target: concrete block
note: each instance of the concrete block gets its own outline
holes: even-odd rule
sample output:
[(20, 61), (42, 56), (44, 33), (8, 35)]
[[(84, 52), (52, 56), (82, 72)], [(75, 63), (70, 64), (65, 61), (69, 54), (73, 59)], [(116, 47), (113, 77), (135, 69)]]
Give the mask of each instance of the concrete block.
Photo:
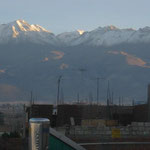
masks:
[(138, 129), (138, 127), (132, 127), (132, 131), (137, 131)]
[(125, 131), (121, 131), (121, 135), (128, 135), (130, 133), (128, 132), (124, 130)]
[(138, 134), (136, 135), (144, 135), (144, 132), (140, 131), (135, 132)]
[(138, 134), (134, 131), (132, 131), (132, 135), (134, 135), (134, 136)]
[(111, 130), (105, 132), (106, 135), (111, 135), (113, 133), (110, 131)]
[(101, 131), (100, 134), (103, 134), (101, 135), (105, 134), (105, 131)]
[(104, 127), (104, 130), (110, 130), (110, 128), (108, 127)]
[(150, 133), (150, 132), (146, 131), (144, 131), (143, 134), (145, 135), (149, 135)]
[(145, 126), (148, 127), (150, 127), (150, 122), (145, 122)]
[(140, 126), (144, 126), (144, 122), (138, 122), (137, 125)]
[(145, 127), (143, 126), (141, 126), (139, 127), (138, 128), (139, 131), (144, 131), (145, 129)]
[(132, 121), (131, 126), (137, 126), (138, 122), (133, 122)]

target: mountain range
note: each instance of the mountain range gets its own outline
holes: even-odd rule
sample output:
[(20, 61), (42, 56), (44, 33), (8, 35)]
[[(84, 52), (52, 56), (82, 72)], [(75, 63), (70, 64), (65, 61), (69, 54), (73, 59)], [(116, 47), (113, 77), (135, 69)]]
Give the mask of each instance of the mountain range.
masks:
[(124, 29), (120, 29), (112, 25), (110, 26), (103, 27), (99, 27), (96, 29), (88, 32), (88, 31), (79, 30), (72, 32), (67, 32), (56, 35), (40, 26), (41, 25), (31, 25), (25, 21), (23, 20), (16, 20), (16, 21), (5, 24), (0, 25), (0, 43), (4, 43), (13, 42), (17, 43), (22, 42), (20, 43), (29, 41), (34, 43), (43, 44), (47, 44), (63, 46), (75, 46), (79, 45), (100, 46), (110, 46), (119, 44), (124, 43), (128, 43), (128, 44), (140, 42), (141, 43), (149, 43), (150, 39), (150, 27), (145, 27), (138, 30), (132, 29), (133, 28)]
[(146, 101), (146, 89), (149, 82), (150, 74), (150, 27), (141, 28), (137, 30), (131, 28), (127, 29), (120, 29), (114, 26), (98, 27), (97, 29), (90, 31), (79, 30), (71, 32), (67, 32), (56, 35), (50, 31), (48, 31), (39, 25), (31, 25), (23, 20), (16, 20), (16, 21), (0, 25), (0, 102), (11, 101), (25, 101), (30, 100), (30, 91), (33, 91), (35, 100), (40, 101), (44, 101), (55, 102), (57, 93), (57, 83), (59, 76), (62, 76), (61, 83), (60, 98), (69, 102), (77, 100), (77, 95), (79, 95), (81, 101), (96, 101), (97, 78), (100, 78), (99, 103), (106, 103), (106, 98), (108, 86), (108, 79), (110, 83), (110, 92), (114, 97), (114, 101), (117, 103), (120, 96), (124, 99), (124, 103), (132, 103), (133, 98), (137, 101)]

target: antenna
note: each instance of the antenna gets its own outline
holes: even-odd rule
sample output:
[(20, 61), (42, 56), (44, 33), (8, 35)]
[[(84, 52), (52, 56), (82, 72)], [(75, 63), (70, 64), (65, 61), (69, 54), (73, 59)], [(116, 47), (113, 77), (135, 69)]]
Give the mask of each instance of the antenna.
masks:
[(111, 102), (112, 106), (113, 104), (113, 100), (114, 94), (112, 90)]
[(63, 104), (64, 104), (64, 97), (63, 88), (61, 88), (61, 93), (60, 97), (61, 95), (60, 99), (60, 103)]
[(96, 98), (97, 106), (99, 104), (100, 94), (100, 80), (105, 80), (105, 78), (101, 77), (97, 77), (93, 79), (96, 80)]
[(32, 103), (34, 106), (34, 101), (35, 101), (33, 96), (33, 100)]
[(59, 76), (57, 83), (58, 84), (57, 97), (56, 105), (60, 104), (59, 103), (59, 99), (60, 91), (60, 84), (62, 76)]
[(111, 119), (110, 105), (110, 101), (111, 97), (110, 93), (110, 89), (109, 85), (110, 87), (109, 83), (109, 79), (108, 81), (107, 94), (107, 114), (109, 119)]
[(107, 94), (107, 99), (108, 103), (106, 104), (110, 105), (111, 95), (110, 94), (110, 90), (109, 79), (108, 81)]
[(97, 79), (97, 106), (99, 102), (99, 82), (100, 78), (98, 76)]

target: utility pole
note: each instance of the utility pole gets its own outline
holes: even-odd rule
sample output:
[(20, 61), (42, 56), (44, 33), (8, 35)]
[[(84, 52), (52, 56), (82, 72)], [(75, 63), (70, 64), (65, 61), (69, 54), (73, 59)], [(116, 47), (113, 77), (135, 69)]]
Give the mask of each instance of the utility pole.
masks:
[(26, 129), (25, 131), (26, 127), (26, 107), (24, 103), (23, 108), (23, 138), (27, 137), (26, 136), (26, 131), (25, 133)]
[(96, 80), (96, 100), (97, 106), (99, 103), (99, 101), (100, 97), (99, 99), (100, 95), (100, 80), (104, 80), (106, 78), (99, 77), (97, 77), (92, 80)]
[(56, 105), (60, 104), (59, 103), (59, 99), (60, 91), (60, 84), (62, 76), (59, 76), (57, 83), (58, 85), (57, 96), (57, 100)]
[(61, 88), (61, 93), (60, 97), (61, 95), (60, 99), (60, 103), (63, 104), (64, 104), (64, 97), (63, 88)]
[(30, 107), (33, 103), (33, 94), (31, 90), (31, 96), (30, 103)]
[(111, 119), (111, 115), (110, 104), (111, 97), (110, 93), (110, 89), (109, 85), (110, 87), (109, 83), (109, 79), (108, 81), (107, 94), (107, 113), (108, 117), (107, 115), (108, 119)]
[(114, 104), (113, 100), (114, 94), (112, 91), (111, 102), (112, 106)]
[(31, 94), (30, 105), (30, 118), (32, 115), (32, 106), (33, 102), (32, 104), (33, 96), (32, 92), (31, 90)]
[(97, 81), (97, 106), (99, 102), (99, 82), (100, 78), (98, 76)]
[(99, 101), (100, 97), (99, 99), (100, 95), (100, 80), (104, 80), (106, 79), (102, 77), (98, 77), (96, 78), (97, 82), (97, 106), (99, 103)]

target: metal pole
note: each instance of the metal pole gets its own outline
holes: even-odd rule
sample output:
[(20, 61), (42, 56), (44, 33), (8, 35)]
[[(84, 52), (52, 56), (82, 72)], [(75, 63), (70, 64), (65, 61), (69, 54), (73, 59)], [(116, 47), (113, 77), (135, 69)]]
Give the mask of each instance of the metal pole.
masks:
[(97, 106), (99, 102), (99, 79), (101, 78), (97, 78)]
[(102, 80), (106, 79), (102, 77), (98, 77), (96, 78), (97, 82), (97, 88), (96, 93), (97, 101), (97, 105), (98, 105), (100, 97), (100, 78)]
[(60, 104), (59, 103), (59, 99), (60, 89), (60, 84), (62, 76), (59, 76), (58, 81), (58, 87), (57, 96), (57, 100), (56, 105)]
[(31, 96), (30, 103), (30, 107), (33, 103), (32, 101), (33, 99), (33, 95), (31, 90)]

